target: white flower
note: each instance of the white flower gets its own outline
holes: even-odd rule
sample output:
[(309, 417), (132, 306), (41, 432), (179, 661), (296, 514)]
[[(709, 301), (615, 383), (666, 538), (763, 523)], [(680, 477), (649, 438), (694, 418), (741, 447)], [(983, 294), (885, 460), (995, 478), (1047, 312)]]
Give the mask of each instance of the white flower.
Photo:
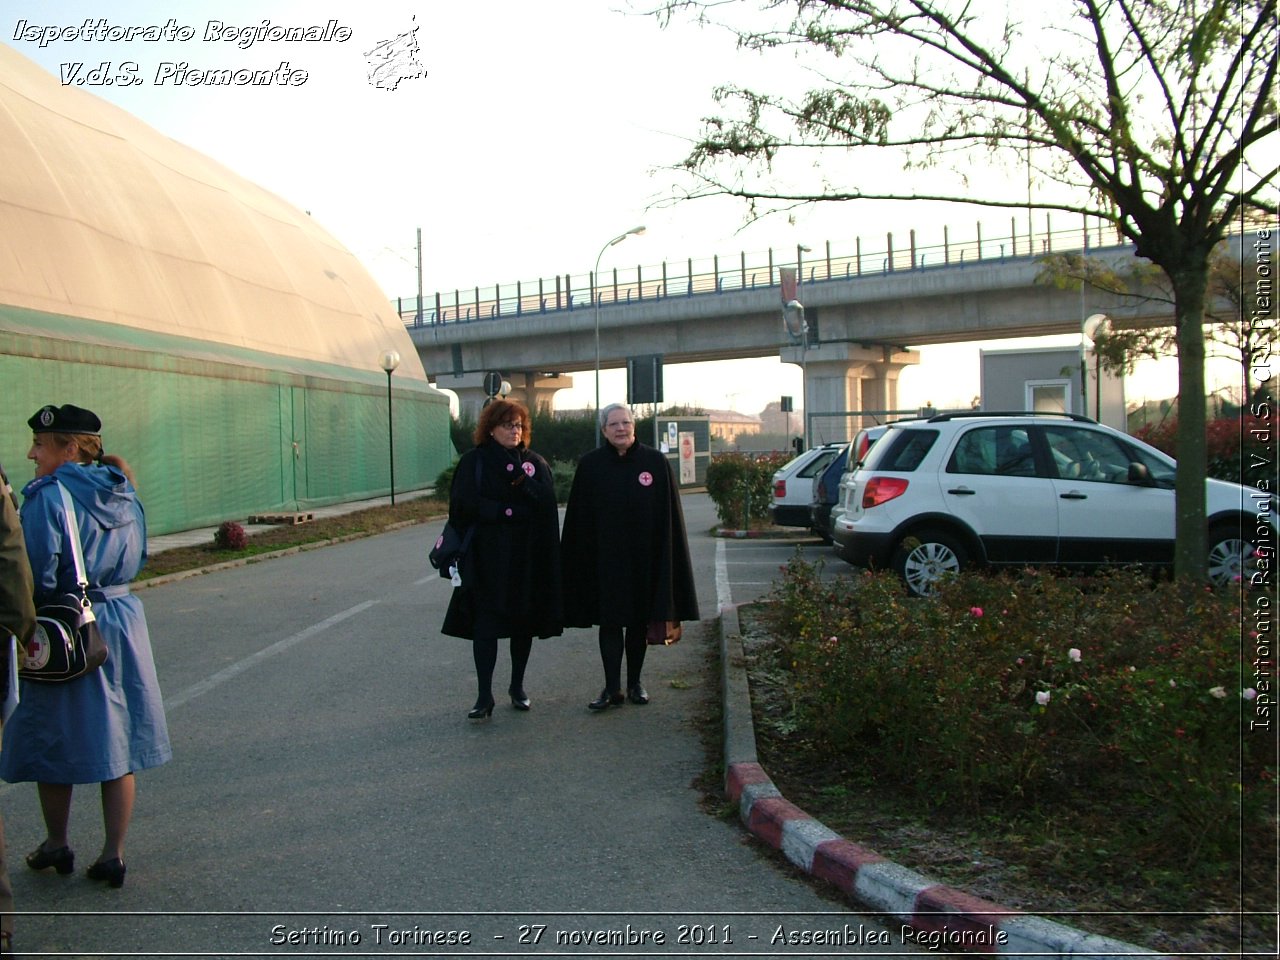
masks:
[(1227, 696), (1227, 692), (1223, 686), (1217, 686), (1207, 691), (1210, 695), (1218, 699), (1222, 699)]
[(1035, 697), (1037, 704), (1044, 706), (1048, 705), (1051, 699), (1051, 692), (1047, 691), (1040, 691), (1036, 693)]
[(1079, 648), (1069, 648), (1068, 655), (1070, 661), (1078, 663), (1081, 662), (1082, 654)]
[(1170, 678), (1169, 682), (1169, 686), (1172, 688), (1176, 688), (1177, 684), (1175, 680)]

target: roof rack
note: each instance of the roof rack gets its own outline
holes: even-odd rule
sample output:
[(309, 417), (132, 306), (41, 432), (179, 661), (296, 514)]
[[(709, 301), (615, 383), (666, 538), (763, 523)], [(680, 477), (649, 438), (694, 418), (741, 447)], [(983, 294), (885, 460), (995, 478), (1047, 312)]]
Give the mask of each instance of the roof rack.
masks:
[(963, 418), (1029, 417), (1055, 417), (1090, 423), (1098, 423), (1093, 419), (1077, 413), (1046, 411), (983, 411), (973, 410), (938, 414), (930, 418), (927, 422), (940, 422)]

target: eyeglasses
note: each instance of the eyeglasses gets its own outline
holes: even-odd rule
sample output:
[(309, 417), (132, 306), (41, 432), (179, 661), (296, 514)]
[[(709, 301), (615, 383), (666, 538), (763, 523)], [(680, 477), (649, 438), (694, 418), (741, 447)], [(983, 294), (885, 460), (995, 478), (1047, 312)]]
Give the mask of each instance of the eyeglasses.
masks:
[(514, 430), (524, 430), (524, 423), (517, 421), (506, 421), (500, 423), (499, 426)]

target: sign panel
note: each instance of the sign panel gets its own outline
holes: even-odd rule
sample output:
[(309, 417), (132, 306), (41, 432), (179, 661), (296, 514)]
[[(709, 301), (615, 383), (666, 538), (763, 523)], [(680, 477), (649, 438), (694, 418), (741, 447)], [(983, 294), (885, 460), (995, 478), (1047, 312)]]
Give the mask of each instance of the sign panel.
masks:
[(691, 484), (696, 481), (696, 471), (694, 434), (690, 432), (679, 432), (679, 483), (683, 485)]

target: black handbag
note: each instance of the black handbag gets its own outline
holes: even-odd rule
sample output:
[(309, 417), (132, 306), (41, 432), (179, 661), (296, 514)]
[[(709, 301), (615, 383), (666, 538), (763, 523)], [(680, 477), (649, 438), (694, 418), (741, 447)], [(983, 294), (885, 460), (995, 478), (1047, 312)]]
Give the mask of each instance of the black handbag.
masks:
[(433, 548), (428, 554), (428, 559), (434, 569), (441, 570), (441, 577), (449, 577), (449, 569), (458, 563), (468, 550), (474, 530), (474, 525), (461, 534), (451, 523), (447, 521)]
[[(451, 568), (457, 566), (468, 551), (474, 531), (474, 524), (461, 532), (447, 520), (443, 529), (428, 554), (428, 559), (432, 567), (439, 570), (442, 578), (452, 578)], [(478, 491), (481, 482), (482, 466), (478, 453), (475, 457), (475, 482)]]
[(19, 676), (26, 681), (45, 683), (58, 683), (75, 679), (101, 667), (108, 657), (108, 649), (98, 627), (87, 592), (88, 585), (73, 502), (63, 485), (55, 480), (64, 501), (67, 539), (71, 548), (77, 579), (78, 593), (64, 593), (52, 601), (37, 607), (37, 628), (28, 643), (19, 668)]

